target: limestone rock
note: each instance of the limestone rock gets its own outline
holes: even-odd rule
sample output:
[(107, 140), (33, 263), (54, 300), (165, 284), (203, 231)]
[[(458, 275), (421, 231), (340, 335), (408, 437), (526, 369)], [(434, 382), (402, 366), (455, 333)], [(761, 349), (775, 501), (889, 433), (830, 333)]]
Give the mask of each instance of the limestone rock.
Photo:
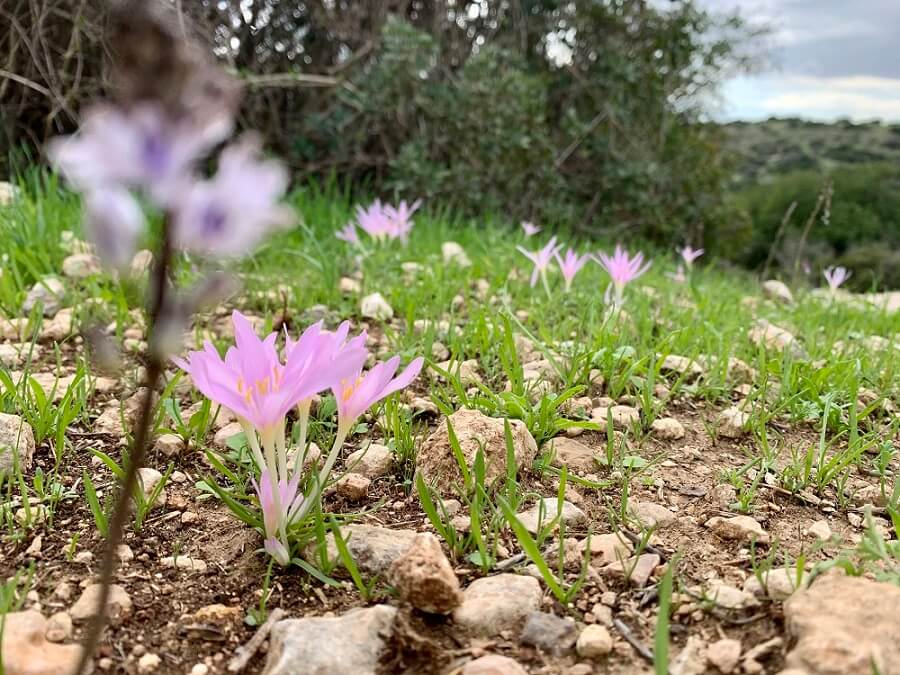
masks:
[(153, 450), (160, 453), (166, 457), (171, 457), (181, 452), (184, 447), (184, 442), (180, 435), (173, 434), (162, 434), (156, 439)]
[(595, 459), (596, 454), (593, 450), (577, 440), (564, 437), (555, 437), (550, 444), (550, 448), (553, 455), (553, 465), (559, 467), (566, 466), (571, 470), (582, 472), (594, 471), (597, 467)]
[(5, 675), (73, 675), (81, 655), (82, 647), (78, 645), (59, 645), (47, 640), (48, 622), (39, 612), (32, 610), (12, 612), (5, 615), (0, 653), (2, 653), (2, 663)]
[[(341, 528), (341, 535), (345, 540), (350, 553), (362, 573), (370, 576), (386, 574), (393, 562), (407, 551), (416, 537), (416, 533), (410, 530), (392, 529), (362, 524), (350, 524)], [(330, 560), (340, 563), (340, 557), (334, 542), (333, 536), (330, 532), (326, 537), (327, 554)]]
[[(96, 615), (101, 593), (101, 584), (92, 584), (86, 587), (79, 598), (70, 610), (70, 615), (75, 622), (84, 621)], [(114, 583), (110, 588), (110, 594), (108, 602), (109, 612), (113, 617), (124, 618), (130, 616), (133, 606), (130, 597), (123, 587)]]
[(368, 495), (368, 491), (372, 481), (367, 477), (357, 473), (350, 472), (343, 475), (336, 481), (335, 486), (338, 495), (349, 501), (356, 502), (366, 499)]
[(62, 271), (64, 276), (77, 279), (85, 278), (97, 275), (101, 272), (101, 265), (100, 260), (96, 255), (88, 253), (78, 253), (69, 256), (64, 259), (62, 265)]
[(708, 598), (719, 607), (732, 610), (745, 609), (758, 606), (759, 602), (753, 594), (745, 590), (738, 589), (721, 581), (711, 582), (706, 590), (705, 595)]
[(602, 573), (610, 577), (627, 579), (630, 584), (639, 588), (646, 586), (652, 574), (661, 561), (659, 555), (646, 553), (639, 556), (613, 562), (601, 569)]
[(720, 412), (717, 419), (717, 431), (718, 435), (726, 438), (735, 439), (740, 438), (747, 433), (746, 423), (749, 421), (750, 415), (737, 407), (732, 406)]
[[(451, 449), (447, 427), (448, 421), (452, 425), (466, 462), (471, 466), (479, 449), (483, 448), (486, 481), (489, 485), (506, 473), (506, 444), (503, 419), (491, 418), (476, 410), (461, 409), (444, 419), (422, 445), (416, 457), (417, 470), (421, 472), (426, 481), (436, 484), (439, 488), (448, 489), (453, 483), (462, 481), (457, 462)], [(517, 465), (520, 471), (529, 469), (537, 453), (537, 445), (524, 423), (519, 420), (509, 420)]]
[[(546, 497), (526, 511), (518, 514), (519, 519), (529, 532), (535, 534), (541, 529), (548, 527), (559, 515), (558, 506), (558, 499), (554, 497)], [(580, 508), (567, 501), (563, 501), (561, 518), (567, 527), (576, 527), (587, 522), (587, 516)], [(557, 529), (558, 523), (553, 529)]]
[[(145, 500), (149, 500), (152, 496), (155, 489), (164, 476), (157, 470), (150, 467), (143, 467), (138, 470), (138, 482), (141, 487)], [(166, 505), (167, 499), (167, 494), (165, 488), (162, 488), (150, 508), (160, 508)]]
[(386, 645), (385, 641), (392, 629), (397, 609), (386, 605), (377, 605), (373, 607), (352, 610), (339, 617), (313, 617), (279, 621), (272, 629), (264, 675), (345, 675), (350, 672), (356, 675), (376, 675), (378, 664)]
[(728, 675), (736, 670), (739, 662), (742, 648), (740, 640), (725, 638), (717, 641), (707, 646), (706, 654), (708, 663), (724, 675)]
[(371, 479), (383, 476), (389, 473), (393, 460), (393, 454), (387, 446), (376, 443), (372, 443), (350, 454), (344, 464), (352, 471)]
[(461, 604), (462, 598), (459, 582), (437, 538), (429, 533), (419, 533), (415, 538), (411, 546), (391, 564), (388, 577), (390, 582), (397, 590), (400, 596), (414, 607), (422, 611), (433, 614), (448, 614)]
[(243, 428), (239, 422), (230, 422), (218, 430), (214, 435), (213, 444), (217, 447), (223, 449), (227, 448), (229, 440), (234, 437), (244, 433)]
[[(590, 537), (590, 541), (591, 561), (594, 566), (601, 566), (629, 558), (633, 551), (633, 545), (627, 538), (622, 535), (612, 533), (607, 534), (595, 535)], [(587, 538), (581, 544), (582, 551), (587, 545)]]
[(458, 379), (460, 383), (463, 387), (475, 386), (484, 382), (479, 372), (479, 365), (477, 359), (470, 359), (462, 361), (448, 360), (436, 364), (438, 368), (447, 372)]
[(394, 310), (380, 293), (377, 292), (366, 296), (361, 300), (360, 308), (361, 314), (364, 318), (368, 318), (380, 321), (385, 321), (391, 319), (394, 314)]
[(831, 538), (832, 532), (828, 521), (823, 519), (815, 522), (807, 529), (807, 534), (818, 540), (827, 541)]
[(789, 305), (794, 303), (793, 295), (789, 288), (781, 281), (772, 279), (763, 282), (762, 287), (763, 295), (768, 298), (782, 304)]
[(136, 252), (132, 258), (129, 267), (129, 273), (132, 278), (138, 278), (147, 273), (153, 263), (153, 252), (147, 249), (143, 249)]
[(35, 442), (32, 427), (18, 415), (0, 413), (0, 476), (11, 474), (17, 464), (24, 473), (31, 469), (35, 448)]
[(160, 564), (164, 567), (173, 568), (190, 572), (205, 573), (207, 570), (207, 563), (201, 559), (184, 556), (168, 556), (160, 559)]
[(532, 577), (503, 573), (475, 580), (464, 592), (462, 604), (454, 611), (453, 618), (455, 622), (473, 634), (487, 637), (515, 627), (540, 606), (542, 594), (539, 581)]
[(73, 631), (73, 624), (72, 619), (68, 612), (62, 611), (52, 615), (48, 621), (45, 636), (48, 641), (58, 643), (71, 639)]
[(652, 502), (634, 502), (629, 505), (629, 510), (632, 516), (642, 525), (646, 528), (663, 528), (675, 522), (677, 515), (665, 507)]
[(353, 295), (361, 293), (362, 288), (360, 282), (355, 279), (348, 277), (342, 277), (339, 282), (339, 292), (346, 295)]
[(447, 241), (442, 243), (441, 249), (443, 262), (448, 265), (456, 265), (460, 267), (470, 267), (472, 263), (462, 246), (454, 241)]
[(779, 351), (789, 350), (796, 358), (805, 358), (805, 352), (792, 333), (763, 319), (758, 319), (747, 335), (754, 345), (761, 345), (768, 349)]
[(597, 423), (600, 427), (601, 431), (605, 431), (607, 427), (609, 415), (611, 414), (614, 429), (623, 431), (631, 429), (633, 425), (640, 422), (640, 414), (638, 410), (631, 406), (625, 405), (615, 405), (608, 407), (601, 406), (593, 409), (591, 421)]
[(749, 543), (754, 540), (760, 543), (769, 543), (769, 535), (756, 520), (749, 516), (741, 515), (727, 518), (717, 516), (710, 519), (706, 522), (706, 526), (719, 536), (726, 539)]
[(607, 656), (612, 651), (613, 645), (612, 637), (606, 627), (596, 624), (592, 624), (585, 627), (577, 639), (576, 648), (578, 655), (584, 658), (599, 658)]
[(781, 602), (790, 597), (798, 587), (797, 572), (794, 568), (777, 567), (749, 577), (744, 581), (743, 590), (757, 597), (768, 597), (773, 600)]
[(527, 675), (527, 671), (522, 666), (512, 659), (498, 654), (489, 654), (473, 660), (466, 664), (459, 675)]
[(19, 196), (19, 189), (13, 184), (7, 181), (0, 181), (0, 206), (6, 206), (13, 203), (13, 201)]
[(654, 436), (662, 440), (679, 440), (685, 437), (685, 430), (683, 425), (676, 419), (669, 417), (655, 419), (651, 425), (651, 431)]
[(562, 655), (570, 651), (575, 644), (578, 634), (575, 622), (570, 618), (561, 618), (545, 612), (533, 612), (528, 617), (520, 637), (522, 643), (536, 647), (550, 654)]
[(784, 605), (786, 628), (796, 643), (786, 660), (787, 667), (803, 669), (813, 675), (869, 675), (874, 672), (885, 673), (900, 672), (900, 625), (897, 621), (897, 609), (900, 605), (900, 588), (890, 583), (877, 582), (863, 577), (848, 577), (836, 574), (827, 574), (819, 577), (808, 589), (796, 592)]
[(74, 315), (74, 310), (71, 308), (64, 308), (56, 312), (52, 319), (43, 322), (40, 338), (44, 341), (51, 342), (60, 342), (73, 333)]
[(665, 373), (683, 376), (689, 380), (698, 377), (704, 373), (703, 367), (695, 361), (687, 357), (673, 354), (665, 356), (660, 367), (660, 372)]
[(46, 277), (40, 281), (35, 283), (29, 291), (22, 306), (23, 313), (28, 314), (37, 306), (41, 304), (44, 316), (49, 317), (54, 316), (61, 306), (62, 299), (65, 294), (65, 288), (61, 280), (55, 277)]

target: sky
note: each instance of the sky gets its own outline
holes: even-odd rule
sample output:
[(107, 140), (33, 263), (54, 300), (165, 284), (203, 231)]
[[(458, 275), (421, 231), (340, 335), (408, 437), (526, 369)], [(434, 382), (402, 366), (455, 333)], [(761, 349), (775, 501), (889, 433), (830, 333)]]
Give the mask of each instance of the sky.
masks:
[(750, 23), (767, 25), (772, 29), (765, 43), (769, 49), (771, 63), (758, 75), (733, 77), (724, 84), (714, 115), (719, 120), (746, 119), (763, 119), (770, 116), (794, 116), (822, 120), (832, 120), (843, 117), (858, 121), (878, 119), (900, 123), (900, 0), (698, 0), (709, 10), (737, 10)]

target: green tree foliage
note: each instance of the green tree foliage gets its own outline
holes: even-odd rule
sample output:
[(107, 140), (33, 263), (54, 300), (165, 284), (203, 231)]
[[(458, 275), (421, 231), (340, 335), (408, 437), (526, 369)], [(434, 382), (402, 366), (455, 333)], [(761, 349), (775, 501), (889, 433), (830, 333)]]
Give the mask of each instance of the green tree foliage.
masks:
[[(723, 196), (731, 170), (724, 162), (719, 129), (703, 123), (703, 102), (725, 73), (749, 63), (744, 49), (750, 35), (737, 18), (709, 14), (694, 0), (676, 0), (663, 4), (637, 0), (372, 0), (245, 1), (183, 0), (171, 6), (185, 12), (179, 20), (207, 36), (212, 50), (248, 84), (243, 114), (250, 125), (263, 131), (272, 150), (287, 158), (298, 177), (325, 177), (333, 174), (368, 193), (428, 198), (476, 216), (488, 209), (501, 209), (513, 219), (529, 218), (550, 226), (565, 224), (584, 232), (645, 237), (656, 241), (704, 243), (736, 221)], [(95, 47), (91, 71), (79, 77), (102, 79), (104, 50)], [(62, 93), (73, 110), (81, 103), (77, 91)], [(45, 86), (40, 69), (31, 70), (36, 85)], [(39, 109), (42, 101), (33, 88), (31, 97)], [(90, 35), (103, 35), (102, 25), (95, 25)]]

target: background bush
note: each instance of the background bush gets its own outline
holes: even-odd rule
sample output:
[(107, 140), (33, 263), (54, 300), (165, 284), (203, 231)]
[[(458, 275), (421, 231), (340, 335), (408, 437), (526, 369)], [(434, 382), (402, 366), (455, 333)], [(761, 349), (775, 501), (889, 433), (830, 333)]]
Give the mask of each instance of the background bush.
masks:
[[(849, 286), (858, 290), (869, 290), (875, 282), (890, 288), (900, 288), (900, 256), (896, 253), (900, 244), (900, 164), (869, 164), (839, 167), (828, 172), (800, 171), (772, 177), (766, 183), (741, 191), (736, 200), (739, 208), (746, 211), (751, 223), (750, 234), (735, 250), (731, 257), (748, 267), (761, 269), (773, 245), (776, 261), (783, 269), (790, 269), (797, 252), (802, 230), (827, 179), (833, 182), (833, 194), (827, 225), (819, 218), (814, 224), (807, 242), (800, 254), (801, 259), (809, 263), (816, 274), (827, 265), (841, 264), (853, 270), (854, 275)], [(776, 240), (783, 217), (793, 201), (798, 204), (782, 237)]]

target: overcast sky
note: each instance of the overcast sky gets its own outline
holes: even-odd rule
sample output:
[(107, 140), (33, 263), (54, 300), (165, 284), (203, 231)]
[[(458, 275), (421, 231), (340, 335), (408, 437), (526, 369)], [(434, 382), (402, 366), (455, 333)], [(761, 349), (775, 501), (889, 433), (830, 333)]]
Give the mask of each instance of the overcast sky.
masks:
[(828, 120), (843, 116), (859, 120), (882, 119), (900, 122), (900, 0), (699, 0), (711, 10), (739, 10), (742, 16), (752, 23), (765, 23), (773, 28), (768, 40), (771, 51), (772, 67), (760, 75), (736, 78), (726, 83), (717, 115), (721, 119), (758, 119), (770, 116), (797, 116)]

